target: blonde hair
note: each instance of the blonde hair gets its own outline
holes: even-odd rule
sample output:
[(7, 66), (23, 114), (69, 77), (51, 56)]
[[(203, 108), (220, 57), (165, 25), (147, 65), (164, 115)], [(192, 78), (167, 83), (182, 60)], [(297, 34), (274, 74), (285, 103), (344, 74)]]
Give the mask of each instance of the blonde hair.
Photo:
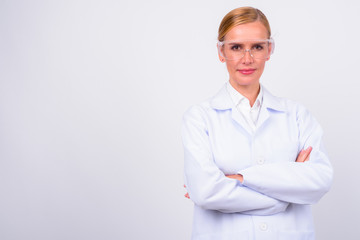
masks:
[(231, 11), (227, 14), (225, 16), (222, 20), (219, 27), (218, 34), (218, 39), (220, 42), (224, 40), (227, 33), (234, 27), (242, 24), (249, 23), (257, 21), (259, 21), (264, 25), (268, 32), (268, 36), (270, 39), (271, 35), (271, 32), (270, 25), (265, 15), (259, 10), (255, 8), (251, 7), (241, 7), (235, 9)]

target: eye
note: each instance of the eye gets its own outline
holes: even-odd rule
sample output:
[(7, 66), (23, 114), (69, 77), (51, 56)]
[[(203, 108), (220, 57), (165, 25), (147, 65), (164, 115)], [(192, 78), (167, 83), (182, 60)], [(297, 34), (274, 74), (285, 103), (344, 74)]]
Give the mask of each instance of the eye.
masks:
[(236, 51), (242, 50), (241, 49), (241, 45), (237, 44), (232, 46), (231, 45), (231, 50)]
[(253, 46), (252, 49), (258, 51), (260, 51), (264, 49), (264, 48), (261, 44), (257, 44)]

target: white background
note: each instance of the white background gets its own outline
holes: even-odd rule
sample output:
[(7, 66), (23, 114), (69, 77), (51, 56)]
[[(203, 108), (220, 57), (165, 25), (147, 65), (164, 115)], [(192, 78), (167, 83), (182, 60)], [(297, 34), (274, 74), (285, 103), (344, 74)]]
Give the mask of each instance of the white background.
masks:
[(115, 239), (130, 239), (182, 240), (191, 238), (192, 203), (183, 197), (183, 154), (180, 132), (182, 114), (191, 105), (202, 101), (215, 94), (228, 79), (225, 66), (218, 61), (215, 44), (218, 26), (223, 16), (233, 8), (249, 5), (259, 8), (266, 14), (271, 24), (276, 44), (275, 52), (267, 66), (261, 81), (273, 94), (297, 100), (309, 108), (324, 128), (326, 145), (335, 171), (335, 177), (332, 189), (314, 208), (318, 240), (357, 239), (360, 234), (357, 218), (360, 214), (359, 173), (359, 67), (360, 57), (359, 38), (360, 4), (353, 0), (332, 1), (279, 1), (212, 1), (206, 0), (104, 1), (42, 1), (0, 0), (0, 240)]

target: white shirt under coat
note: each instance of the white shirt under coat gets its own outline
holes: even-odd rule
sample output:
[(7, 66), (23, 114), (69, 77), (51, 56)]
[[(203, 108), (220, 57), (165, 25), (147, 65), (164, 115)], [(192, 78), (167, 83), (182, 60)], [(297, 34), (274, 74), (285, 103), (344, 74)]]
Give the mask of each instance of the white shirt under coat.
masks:
[(255, 131), (258, 118), (263, 98), (263, 93), (261, 85), (260, 86), (260, 90), (258, 95), (252, 107), (251, 105), (250, 107), (250, 103), (248, 99), (241, 94), (235, 89), (233, 87), (228, 81), (226, 84), (226, 88), (229, 93), (231, 98), (237, 109), (243, 116), (253, 131)]
[[(301, 105), (293, 101), (273, 96), (262, 86), (262, 102), (257, 121), (255, 131), (236, 107), (225, 85), (217, 95), (207, 101), (192, 107), (184, 114), (182, 132), (184, 151), (184, 175), (186, 187), (191, 199), (194, 203), (194, 214), (192, 236), (192, 240), (224, 240), (229, 239), (254, 240), (315, 240), (314, 227), (311, 210), (311, 205), (317, 202), (330, 189), (333, 173), (332, 168), (324, 149), (322, 142), (322, 129), (312, 115)], [(294, 162), (300, 150), (313, 146), (309, 161), (302, 163)], [(238, 180), (228, 178), (224, 175), (241, 173), (245, 179), (242, 185)]]

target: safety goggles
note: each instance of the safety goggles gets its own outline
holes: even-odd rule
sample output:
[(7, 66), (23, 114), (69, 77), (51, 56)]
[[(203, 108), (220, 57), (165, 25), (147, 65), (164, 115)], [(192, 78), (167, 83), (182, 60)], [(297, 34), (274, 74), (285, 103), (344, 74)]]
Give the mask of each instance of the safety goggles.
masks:
[(253, 59), (267, 59), (273, 53), (275, 46), (274, 40), (271, 37), (270, 39), (240, 40), (229, 40), (218, 42), (218, 48), (219, 54), (227, 60), (239, 60), (243, 58), (247, 51)]

